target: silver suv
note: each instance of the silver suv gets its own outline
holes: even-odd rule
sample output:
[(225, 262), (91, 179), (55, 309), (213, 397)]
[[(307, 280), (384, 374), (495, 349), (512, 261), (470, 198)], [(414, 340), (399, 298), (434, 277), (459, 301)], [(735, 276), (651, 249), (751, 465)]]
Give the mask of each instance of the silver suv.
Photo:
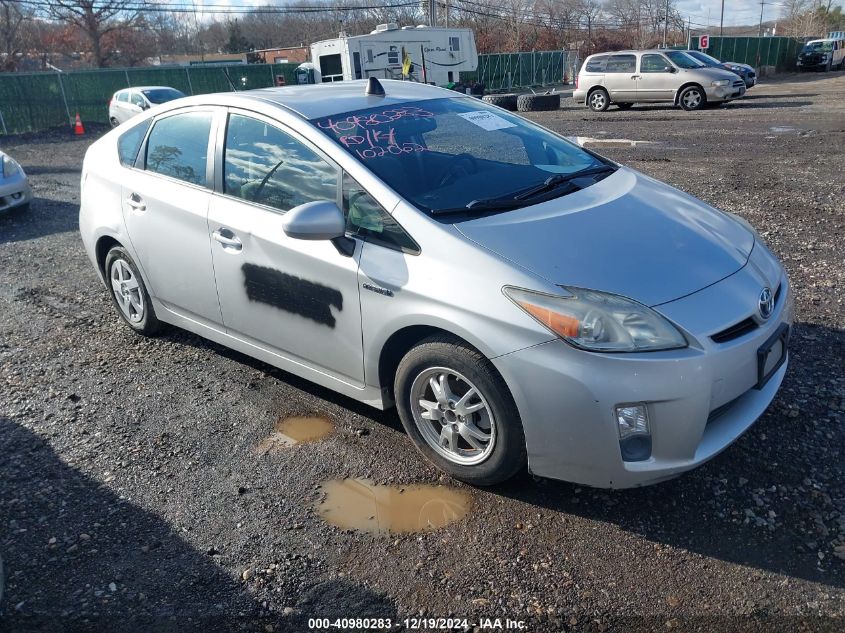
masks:
[(583, 101), (592, 110), (598, 112), (607, 110), (611, 103), (625, 110), (637, 102), (671, 102), (687, 110), (695, 110), (711, 105), (716, 105), (744, 96), (746, 89), (745, 83), (732, 72), (706, 66), (683, 51), (669, 50), (645, 50), (595, 54), (588, 57), (576, 78), (576, 88), (572, 97), (577, 101)]

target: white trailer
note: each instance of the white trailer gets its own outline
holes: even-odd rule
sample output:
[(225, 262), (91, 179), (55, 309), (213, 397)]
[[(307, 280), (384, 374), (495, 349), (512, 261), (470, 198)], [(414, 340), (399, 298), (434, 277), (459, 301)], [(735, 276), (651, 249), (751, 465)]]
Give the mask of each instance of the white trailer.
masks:
[(407, 79), (441, 85), (460, 82), (460, 72), (475, 71), (478, 65), (478, 56), (473, 33), (470, 29), (420, 26), (399, 28), (398, 24), (382, 24), (369, 34), (356, 36), (341, 35), (337, 38), (317, 42), (311, 45), (311, 58), (315, 68), (314, 78), (317, 83), (370, 78), (404, 79), (403, 62), (406, 54), (412, 64)]

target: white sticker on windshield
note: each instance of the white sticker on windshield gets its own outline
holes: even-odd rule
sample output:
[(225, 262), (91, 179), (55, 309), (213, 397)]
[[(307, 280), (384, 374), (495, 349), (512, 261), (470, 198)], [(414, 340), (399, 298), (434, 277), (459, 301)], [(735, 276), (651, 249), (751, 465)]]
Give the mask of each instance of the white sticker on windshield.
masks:
[(476, 112), (460, 113), (457, 115), (468, 121), (486, 130), (490, 131), (513, 127), (517, 126), (513, 123), (509, 122), (496, 114), (485, 111), (474, 111)]

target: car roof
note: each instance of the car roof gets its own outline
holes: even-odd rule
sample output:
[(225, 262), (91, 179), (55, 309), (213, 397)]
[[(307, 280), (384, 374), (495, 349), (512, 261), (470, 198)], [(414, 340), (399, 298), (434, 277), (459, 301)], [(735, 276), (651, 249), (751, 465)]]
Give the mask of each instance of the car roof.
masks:
[(691, 51), (674, 49), (644, 49), (640, 50), (636, 49), (628, 49), (626, 50), (610, 51), (598, 53), (588, 56), (591, 57), (602, 55), (633, 54), (660, 53), (666, 54), (664, 53), (676, 51), (686, 53)]
[(367, 80), (348, 81), (257, 89), (247, 91), (219, 93), (195, 96), (179, 100), (182, 105), (200, 104), (205, 105), (231, 105), (243, 100), (251, 100), (274, 104), (294, 112), (307, 119), (315, 119), (363, 109), (438, 98), (461, 97), (470, 98), (455, 91), (416, 82), (393, 80), (381, 80), (385, 92), (385, 96), (365, 95)]
[(115, 94), (126, 91), (131, 90), (141, 91), (150, 90), (164, 89), (171, 90), (179, 90), (170, 86), (133, 86), (121, 89), (115, 92)]

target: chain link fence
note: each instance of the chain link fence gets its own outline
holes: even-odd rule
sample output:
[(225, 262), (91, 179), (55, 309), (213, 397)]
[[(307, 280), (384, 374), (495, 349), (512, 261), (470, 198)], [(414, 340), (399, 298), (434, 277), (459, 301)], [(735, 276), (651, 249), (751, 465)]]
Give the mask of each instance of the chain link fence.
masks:
[(476, 81), (483, 84), (488, 91), (500, 91), (533, 86), (544, 86), (572, 81), (573, 73), (577, 71), (577, 60), (575, 53), (560, 51), (538, 51), (479, 55), (479, 63), (477, 71), (470, 73), (461, 73), (462, 82)]
[(78, 112), (83, 122), (108, 123), (108, 103), (114, 92), (128, 87), (150, 85), (172, 86), (188, 95), (230, 91), (233, 84), (237, 90), (244, 90), (275, 86), (277, 74), (284, 76), (287, 84), (295, 83), (294, 71), (298, 64), (266, 64), (235, 65), (171, 67), (161, 68), (100, 69), (87, 71), (23, 73), (0, 73), (0, 133), (8, 135), (41, 130), (72, 124)]

